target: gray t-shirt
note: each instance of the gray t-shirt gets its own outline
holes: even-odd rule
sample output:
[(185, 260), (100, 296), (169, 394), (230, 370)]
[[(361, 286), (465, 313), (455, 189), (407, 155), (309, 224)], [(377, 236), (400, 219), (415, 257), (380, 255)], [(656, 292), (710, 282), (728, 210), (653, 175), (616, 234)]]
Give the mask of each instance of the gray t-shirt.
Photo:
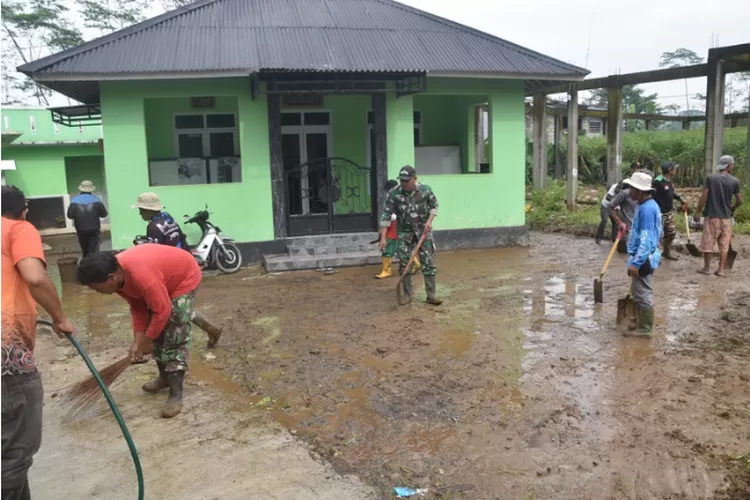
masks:
[(733, 197), (740, 193), (740, 183), (736, 178), (728, 174), (715, 173), (706, 177), (704, 187), (709, 190), (708, 196), (705, 208), (702, 216), (710, 218), (728, 219), (732, 218), (731, 206)]
[(637, 207), (637, 203), (630, 195), (630, 189), (626, 188), (621, 190), (609, 203), (609, 208), (614, 209), (619, 207), (621, 212), (619, 218), (624, 223), (630, 228), (632, 224)]

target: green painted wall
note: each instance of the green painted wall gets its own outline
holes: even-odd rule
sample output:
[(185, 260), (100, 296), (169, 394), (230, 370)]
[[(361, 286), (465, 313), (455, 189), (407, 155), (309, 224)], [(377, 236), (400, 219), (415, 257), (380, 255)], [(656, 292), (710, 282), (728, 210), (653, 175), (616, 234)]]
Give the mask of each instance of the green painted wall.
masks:
[[(431, 175), (419, 176), (422, 182), (431, 186), (438, 197), (440, 208), (435, 224), (435, 229), (453, 229), (516, 226), (525, 225), (524, 200), (525, 136), (524, 93), (523, 82), (510, 80), (428, 78), (427, 92), (414, 98), (415, 107), (426, 103), (429, 111), (433, 96), (466, 96), (455, 101), (459, 110), (448, 116), (448, 111), (441, 112), (445, 120), (454, 116), (458, 129), (473, 127), (472, 118), (468, 111), (469, 104), (488, 101), (490, 108), (490, 129), (491, 145), (490, 152), (491, 174), (479, 174)], [(411, 142), (412, 103), (403, 97), (397, 99), (388, 95), (388, 146), (389, 176), (396, 176), (399, 165), (414, 163), (414, 151), (407, 145)], [(430, 128), (428, 110), (423, 115), (425, 133)], [(473, 160), (472, 142), (468, 142), (470, 154), (466, 161), (470, 164)], [(436, 130), (433, 137), (440, 137), (451, 129)], [(462, 120), (460, 111), (462, 107), (467, 109)]]
[(104, 174), (104, 157), (99, 155), (96, 156), (83, 156), (65, 157), (64, 159), (67, 184), (67, 192), (71, 194), (77, 194), (79, 185), (84, 180), (89, 180), (93, 182), (97, 192), (107, 192)]
[(16, 171), (4, 171), (7, 184), (13, 184), (23, 190), (26, 196), (40, 196), (61, 195), (69, 193), (68, 187), (69, 183), (66, 174), (66, 157), (101, 157), (98, 144), (70, 146), (9, 146), (2, 149), (2, 160), (16, 160)]
[[(262, 99), (252, 101), (247, 78), (230, 79), (199, 79), (179, 81), (154, 81), (102, 82), (101, 87), (101, 102), (104, 127), (105, 172), (109, 189), (108, 197), (114, 249), (131, 246), (134, 235), (143, 233), (145, 225), (131, 205), (142, 191), (154, 191), (158, 193), (167, 210), (180, 220), (183, 214), (193, 214), (207, 203), (212, 214), (210, 218), (229, 235), (240, 241), (258, 241), (274, 239), (273, 228), (266, 101)], [(240, 147), (242, 158), (242, 183), (150, 187), (148, 181), (148, 150), (145, 126), (146, 115), (144, 103), (146, 99), (162, 99), (185, 98), (193, 96), (211, 96), (235, 98), (237, 103)], [(199, 237), (197, 228), (188, 225), (185, 229), (191, 244)]]
[[(55, 125), (52, 120), (50, 111), (43, 108), (14, 108), (3, 108), (0, 112), (0, 128), (3, 132), (7, 130), (24, 133), (12, 144), (71, 142), (97, 142), (102, 136), (102, 126), (70, 127), (62, 125)], [(33, 118), (34, 126), (32, 129), (31, 118)]]

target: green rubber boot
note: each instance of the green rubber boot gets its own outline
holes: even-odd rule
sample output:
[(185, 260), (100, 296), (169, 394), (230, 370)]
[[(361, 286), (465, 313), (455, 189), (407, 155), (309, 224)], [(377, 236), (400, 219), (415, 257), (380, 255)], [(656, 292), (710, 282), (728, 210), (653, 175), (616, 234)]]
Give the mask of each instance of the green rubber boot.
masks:
[(640, 307), (638, 310), (638, 315), (636, 328), (634, 331), (625, 333), (625, 336), (647, 338), (651, 338), (654, 321), (654, 309), (651, 307)]

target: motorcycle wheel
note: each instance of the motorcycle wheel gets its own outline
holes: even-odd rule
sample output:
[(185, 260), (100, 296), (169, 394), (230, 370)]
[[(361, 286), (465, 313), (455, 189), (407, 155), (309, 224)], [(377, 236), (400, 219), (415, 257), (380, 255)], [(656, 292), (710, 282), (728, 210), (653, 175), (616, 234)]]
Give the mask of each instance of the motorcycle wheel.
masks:
[(224, 244), (215, 248), (214, 252), (214, 261), (219, 270), (226, 274), (236, 273), (242, 265), (242, 258), (239, 249), (232, 243), (224, 243)]

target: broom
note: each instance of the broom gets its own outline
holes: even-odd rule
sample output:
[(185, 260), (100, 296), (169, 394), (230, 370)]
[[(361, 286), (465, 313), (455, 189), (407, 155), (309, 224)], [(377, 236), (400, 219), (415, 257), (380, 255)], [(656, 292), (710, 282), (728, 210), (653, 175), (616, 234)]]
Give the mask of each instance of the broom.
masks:
[[(65, 394), (65, 400), (79, 408), (85, 407), (96, 401), (101, 394), (100, 385), (93, 375), (73, 385)], [(109, 387), (132, 363), (129, 355), (102, 369), (98, 372), (99, 376), (106, 387)]]

